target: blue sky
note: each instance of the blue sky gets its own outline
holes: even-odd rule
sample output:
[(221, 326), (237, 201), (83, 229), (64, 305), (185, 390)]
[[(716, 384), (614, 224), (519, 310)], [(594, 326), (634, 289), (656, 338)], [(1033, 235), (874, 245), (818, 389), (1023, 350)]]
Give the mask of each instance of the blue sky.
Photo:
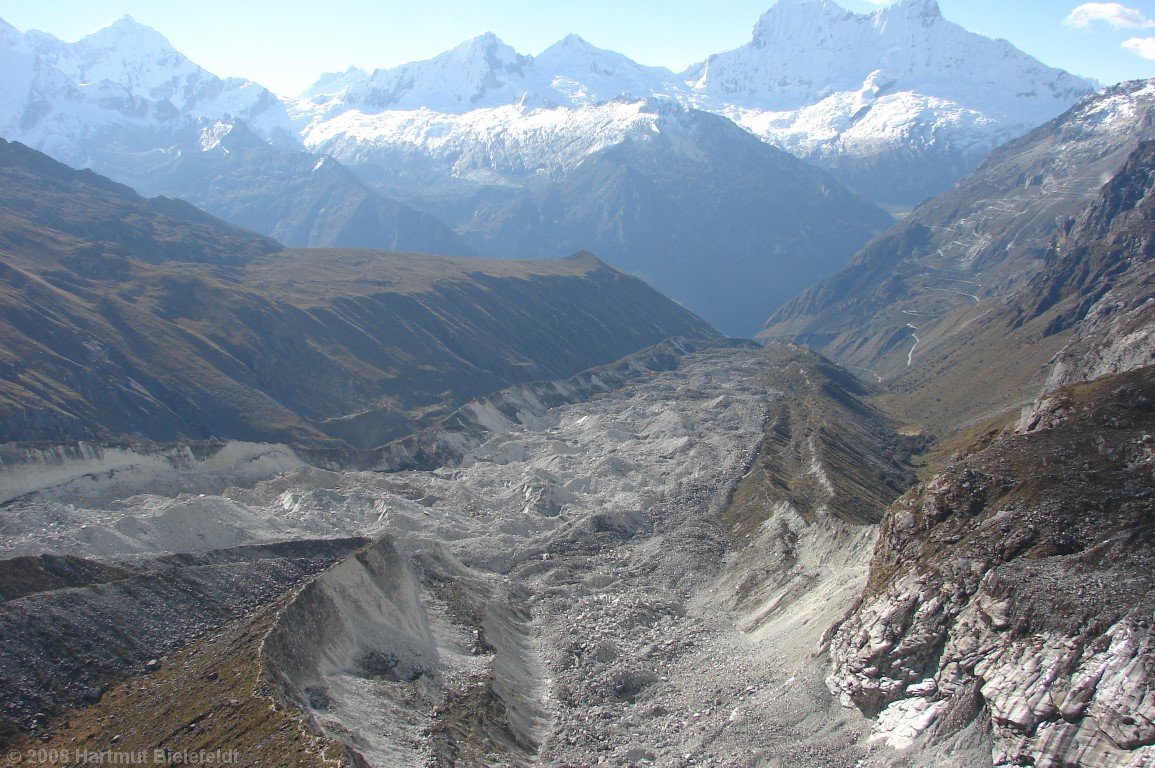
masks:
[[(0, 0), (0, 17), (21, 30), (40, 29), (70, 42), (126, 14), (161, 31), (184, 53), (215, 74), (249, 77), (282, 94), (296, 94), (323, 72), (342, 70), (353, 64), (370, 70), (429, 57), (483, 31), (492, 31), (522, 53), (535, 54), (572, 31), (594, 44), (621, 52), (645, 64), (666, 66), (678, 71), (712, 53), (747, 43), (752, 26), (774, 0), (569, 0), (557, 3), (526, 0), (283, 0), (277, 3), (249, 0)], [(1107, 83), (1155, 75), (1155, 0), (1085, 3), (1075, 0), (939, 0), (944, 16), (971, 30), (1008, 40), (1048, 64)], [(834, 0), (852, 11), (865, 12), (886, 4), (886, 0)]]

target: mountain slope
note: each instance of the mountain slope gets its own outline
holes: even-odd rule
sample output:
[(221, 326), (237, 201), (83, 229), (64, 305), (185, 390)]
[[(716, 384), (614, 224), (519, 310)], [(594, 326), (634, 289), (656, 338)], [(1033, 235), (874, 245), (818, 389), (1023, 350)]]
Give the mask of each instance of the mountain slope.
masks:
[(957, 757), (968, 744), (997, 766), (1142, 766), (1155, 751), (1150, 676), (1155, 660), (1150, 634), (1153, 582), (1151, 511), (1155, 385), (1155, 369), (1148, 367), (1050, 393), (1049, 404), (1029, 426), (986, 438), (951, 467), (897, 500), (884, 519), (866, 590), (831, 639), (832, 672), (827, 684), (847, 704), (878, 718), (874, 735), (901, 749), (915, 746), (935, 764), (967, 765)]
[(430, 216), (374, 191), (333, 158), (272, 146), (252, 133), (246, 124), (230, 119), (200, 122), (171, 137), (180, 148), (171, 147), (163, 151), (131, 151), (123, 147), (109, 147), (94, 166), (147, 195), (162, 195), (182, 198), (221, 218), (254, 231), (265, 233), (290, 246), (369, 247), (402, 251), (416, 251), (449, 255), (473, 255), (473, 251), (447, 226)]
[[(986, 364), (1000, 369), (1001, 387), (991, 389), (980, 374), (957, 393), (965, 409), (980, 403), (991, 406), (1008, 394), (1013, 402), (1031, 398), (1042, 381), (1032, 381), (1065, 341), (1054, 334), (1011, 353), (1012, 347), (997, 343), (1019, 322), (1000, 313), (1004, 303), (1030, 287), (1048, 267), (1048, 251), (1063, 221), (1076, 218), (1101, 197), (1100, 186), (1121, 170), (1140, 141), (1155, 138), (1155, 81), (1139, 81), (1114, 87), (1084, 101), (1064, 115), (995, 152), (976, 173), (922, 207), (861, 251), (844, 271), (803, 293), (770, 317), (761, 338), (789, 338), (823, 352), (843, 364), (870, 371), (883, 379), (919, 380), (933, 389), (933, 380), (948, 371), (967, 376), (982, 369), (984, 353), (969, 335), (987, 327), (995, 349), (1006, 355)], [(957, 357), (948, 365), (952, 350), (971, 356), (967, 364)]]
[(125, 267), (129, 258), (147, 263), (178, 262), (234, 265), (282, 250), (276, 242), (218, 220), (187, 203), (164, 198), (144, 199), (129, 188), (87, 171), (76, 171), (22, 144), (0, 140), (0, 215), (3, 223), (0, 238), (7, 259), (44, 267), (60, 263), (79, 272)]
[[(311, 148), (335, 156), (365, 178), (450, 223), (478, 253), (500, 257), (541, 258), (579, 249), (592, 250), (619, 268), (641, 276), (727, 333), (749, 337), (766, 311), (844, 263), (855, 249), (890, 222), (886, 213), (841, 186), (833, 177), (761, 142), (722, 118), (659, 100), (620, 100), (593, 107), (541, 109), (510, 107), (441, 116), (433, 125), (410, 123), (409, 113), (394, 112), (338, 118), (306, 135)], [(398, 129), (378, 130), (389, 123)]]
[(1140, 143), (1090, 207), (1060, 224), (1045, 255), (1045, 269), (1018, 290), (996, 301), (928, 353), (930, 360), (894, 382), (895, 398), (911, 412), (935, 413), (940, 422), (970, 415), (1033, 389), (1039, 395), (1012, 421), (1004, 408), (995, 429), (953, 456), (947, 467), (899, 499), (885, 514), (863, 596), (832, 633), (830, 691), (876, 720), (873, 736), (903, 750), (916, 747), (927, 762), (967, 765), (959, 754), (988, 752), (996, 766), (1141, 766), (1155, 755), (1155, 733), (1149, 687), (1155, 660), (1150, 636), (1152, 524), (1155, 407), (1155, 142)]
[[(478, 395), (512, 383), (565, 376), (610, 361), (671, 336), (714, 337), (715, 331), (635, 278), (626, 277), (587, 255), (551, 262), (496, 263), (361, 251), (280, 251), (275, 244), (215, 221), (185, 204), (147, 201), (90, 173), (71, 171), (26, 148), (5, 144), (3, 256), (2, 440), (103, 438), (133, 433), (156, 439), (212, 436), (325, 445), (381, 443)], [(44, 188), (55, 191), (50, 205), (28, 207)]]
[(1155, 199), (1151, 179), (1155, 164), (1152, 142), (1144, 142), (1129, 156), (1123, 167), (1103, 188), (1097, 201), (1056, 230), (1044, 258), (1044, 269), (1032, 281), (1005, 297), (991, 300), (981, 312), (973, 312), (946, 337), (932, 341), (920, 363), (892, 383), (893, 396), (908, 410), (937, 413), (939, 420), (957, 420), (1012, 409), (1033, 398), (1040, 388), (1049, 389), (1155, 363), (1155, 263), (1152, 259), (1155, 236)]

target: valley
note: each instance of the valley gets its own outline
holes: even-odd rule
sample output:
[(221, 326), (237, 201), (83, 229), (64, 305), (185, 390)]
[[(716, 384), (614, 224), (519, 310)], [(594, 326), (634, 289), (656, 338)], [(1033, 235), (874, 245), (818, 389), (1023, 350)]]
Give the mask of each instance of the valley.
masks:
[(217, 764), (303, 768), (521, 768), (525, 767), (1151, 768), (1155, 763), (1155, 271), (1155, 79), (1093, 85), (947, 20), (935, 0), (900, 0), (860, 14), (825, 0), (774, 0), (746, 43), (674, 74), (569, 36), (530, 57), (488, 32), (423, 62), (327, 75), (294, 99), (201, 68), (156, 31), (127, 17), (73, 43), (0, 23), (0, 541), (0, 765)]
[[(852, 512), (833, 512), (860, 502), (849, 487), (815, 481), (834, 465), (871, 456), (877, 471), (903, 486), (904, 469), (887, 458), (885, 423), (860, 415), (853, 454), (805, 420), (795, 425), (787, 414), (802, 400), (827, 408), (814, 358), (797, 350), (722, 347), (686, 354), (675, 369), (583, 402), (491, 420), (487, 439), (452, 464), (429, 471), (379, 474), (323, 471), (306, 466), (229, 487), (196, 465), (169, 474), (187, 489), (170, 498), (87, 475), (31, 490), (5, 508), (7, 555), (31, 549), (109, 560), (175, 546), (175, 532), (188, 530), (186, 549), (225, 553), (263, 541), (314, 540), (343, 530), (378, 541), (326, 573), (286, 606), (264, 642), (263, 663), (288, 701), (302, 708), (326, 736), (377, 765), (453, 764), (441, 752), (510, 764), (582, 761), (593, 752), (625, 762), (643, 756), (664, 762), (704, 749), (742, 759), (772, 750), (782, 733), (764, 727), (765, 709), (787, 692), (791, 706), (776, 705), (784, 728), (833, 710), (813, 655), (825, 626), (850, 604), (864, 581), (873, 526), (892, 491)], [(755, 529), (728, 529), (720, 520), (740, 479), (762, 460), (759, 447), (772, 426), (788, 426), (791, 449), (807, 451), (792, 482), (811, 481), (809, 490), (744, 500), (744, 514), (771, 515)], [(858, 754), (862, 751), (829, 734), (812, 738), (813, 754)], [(762, 542), (790, 541), (790, 551), (761, 552)], [(838, 712), (835, 720), (861, 732), (864, 722)], [(140, 489), (157, 489), (160, 477), (136, 480)], [(127, 619), (141, 609), (130, 602), (118, 606)], [(51, 544), (37, 531), (44, 525), (53, 531)], [(735, 624), (728, 607), (739, 607), (743, 618)]]

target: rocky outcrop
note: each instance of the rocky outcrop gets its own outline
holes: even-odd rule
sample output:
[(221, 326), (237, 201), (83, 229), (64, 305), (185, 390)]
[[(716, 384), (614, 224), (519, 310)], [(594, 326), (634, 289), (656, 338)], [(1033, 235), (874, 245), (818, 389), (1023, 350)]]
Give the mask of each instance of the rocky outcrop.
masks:
[(1019, 429), (989, 436), (955, 465), (899, 498), (885, 516), (864, 595), (832, 636), (830, 688), (846, 704), (878, 718), (874, 736), (900, 747), (940, 743), (967, 726), (992, 728), (995, 765), (1074, 766), (1145, 765), (1155, 757), (1155, 648), (1151, 640), (1155, 587), (1151, 514), (1155, 485), (1155, 369), (1147, 368), (1055, 392)]

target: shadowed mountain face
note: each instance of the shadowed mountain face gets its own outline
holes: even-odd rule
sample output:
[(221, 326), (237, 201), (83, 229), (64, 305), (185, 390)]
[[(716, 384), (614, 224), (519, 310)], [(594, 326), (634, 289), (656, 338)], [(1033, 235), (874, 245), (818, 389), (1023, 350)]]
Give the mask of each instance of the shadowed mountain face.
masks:
[(761, 141), (722, 117), (656, 100), (621, 101), (577, 111), (568, 119), (549, 114), (547, 128), (556, 132), (548, 161), (532, 158), (551, 137), (546, 128), (527, 134), (487, 122), (449, 129), (434, 158), (395, 142), (365, 147), (343, 136), (321, 146), (374, 184), (449, 223), (477, 252), (496, 257), (543, 258), (576, 250), (590, 250), (618, 268), (641, 277), (731, 336), (751, 337), (768, 312), (819, 279), (840, 269), (858, 248), (893, 221), (888, 214), (823, 171)]
[(504, 263), (364, 251), (282, 251), (276, 243), (224, 224), (183, 203), (144, 199), (91, 173), (73, 171), (19, 145), (4, 144), (0, 211), (2, 343), (0, 350), (0, 441), (89, 438), (135, 434), (157, 439), (209, 436), (308, 443), (372, 445), (397, 436), (473, 397), (513, 383), (563, 377), (615, 359), (672, 336), (716, 337), (710, 326), (636, 279), (626, 277), (586, 254), (558, 261)]
[(135, 137), (129, 130), (104, 142), (91, 159), (91, 168), (127, 183), (144, 195), (163, 195), (180, 198), (230, 222), (269, 235), (293, 247), (348, 247), (411, 251), (460, 256), (475, 255), (468, 245), (440, 221), (373, 190), (332, 158), (274, 146), (252, 133), (244, 123), (231, 119), (216, 122), (200, 121), (178, 126), (167, 139), (173, 146), (159, 151), (151, 145), (160, 140), (151, 132)]
[(76, 171), (24, 145), (0, 140), (0, 244), (9, 263), (14, 258), (43, 266), (53, 262), (81, 272), (112, 271), (127, 268), (127, 258), (146, 263), (178, 262), (237, 265), (259, 255), (271, 254), (282, 249), (279, 243), (218, 220), (187, 203), (164, 198), (144, 199), (129, 188), (88, 171)]

